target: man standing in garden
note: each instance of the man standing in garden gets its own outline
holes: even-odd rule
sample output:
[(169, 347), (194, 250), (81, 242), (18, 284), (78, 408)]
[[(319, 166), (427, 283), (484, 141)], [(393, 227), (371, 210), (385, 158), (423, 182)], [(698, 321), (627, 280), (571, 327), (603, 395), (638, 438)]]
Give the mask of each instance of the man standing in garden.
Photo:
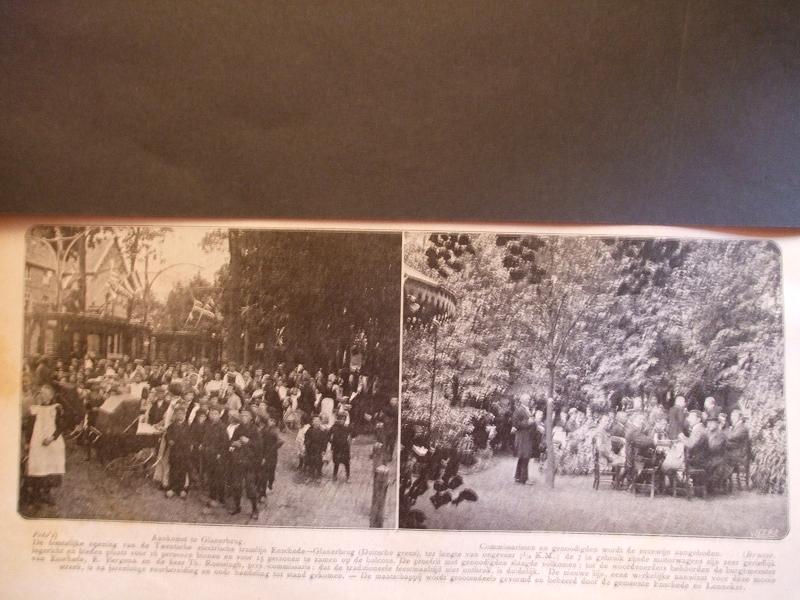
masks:
[(515, 443), (517, 454), (517, 463), (515, 475), (515, 482), (522, 484), (528, 484), (528, 464), (533, 452), (534, 433), (535, 423), (529, 406), (532, 397), (528, 394), (523, 394), (513, 414), (512, 420), (512, 424), (515, 429)]
[(673, 406), (669, 409), (668, 416), (668, 437), (673, 440), (677, 439), (680, 433), (684, 433), (686, 426), (686, 402), (685, 397), (680, 395), (675, 398)]

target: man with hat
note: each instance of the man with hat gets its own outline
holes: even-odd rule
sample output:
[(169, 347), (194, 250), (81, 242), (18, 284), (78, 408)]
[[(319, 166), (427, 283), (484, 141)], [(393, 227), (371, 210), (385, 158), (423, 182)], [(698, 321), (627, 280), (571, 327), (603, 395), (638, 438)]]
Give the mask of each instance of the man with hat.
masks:
[(690, 432), (688, 436), (682, 433), (679, 436), (688, 452), (687, 459), (689, 466), (700, 468), (706, 468), (708, 457), (708, 437), (706, 429), (702, 422), (702, 413), (698, 410), (693, 410), (688, 413), (687, 422)]
[(184, 500), (187, 495), (187, 487), (190, 462), (192, 441), (190, 428), (186, 420), (186, 412), (183, 407), (179, 407), (174, 410), (172, 421), (166, 431), (165, 437), (168, 449), (169, 470), (166, 497), (171, 498), (178, 494)]
[(730, 415), (731, 426), (726, 432), (728, 461), (733, 466), (746, 463), (748, 457), (750, 441), (749, 438), (749, 432), (744, 420), (741, 410), (737, 408), (732, 411)]
[(517, 453), (517, 462), (514, 480), (518, 483), (523, 484), (528, 484), (528, 465), (533, 453), (535, 422), (531, 413), (529, 406), (531, 402), (531, 395), (526, 393), (521, 396), (512, 416), (512, 424), (515, 429), (515, 445)]
[(225, 426), (221, 421), (221, 408), (217, 402), (209, 406), (209, 421), (203, 432), (202, 446), (203, 462), (208, 483), (209, 499), (208, 505), (213, 508), (225, 503), (225, 482), (228, 465), (230, 440)]
[(233, 501), (233, 507), (228, 511), (232, 516), (241, 512), (241, 501), (243, 489), (252, 506), (251, 519), (258, 519), (258, 497), (257, 482), (258, 470), (262, 467), (263, 450), (261, 437), (256, 427), (252, 422), (252, 415), (247, 409), (239, 412), (229, 411), (229, 419), (228, 432), (230, 443), (229, 449), (230, 463), (230, 474), (229, 485)]

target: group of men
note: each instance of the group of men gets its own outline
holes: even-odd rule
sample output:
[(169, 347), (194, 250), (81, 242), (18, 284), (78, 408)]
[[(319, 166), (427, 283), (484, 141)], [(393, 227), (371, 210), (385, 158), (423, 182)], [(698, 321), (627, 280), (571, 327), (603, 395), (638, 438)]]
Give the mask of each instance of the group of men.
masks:
[[(685, 396), (677, 396), (668, 409), (661, 403), (652, 400), (646, 405), (641, 397), (623, 398), (616, 413), (585, 413), (574, 407), (554, 410), (553, 425), (553, 442), (556, 455), (569, 445), (569, 439), (585, 430), (591, 430), (589, 434), (597, 447), (599, 458), (619, 472), (621, 485), (623, 478), (630, 484), (643, 465), (634, 463), (634, 456), (651, 455), (659, 474), (659, 487), (664, 485), (663, 479), (674, 481), (675, 476), (689, 468), (705, 474), (704, 484), (707, 488), (721, 490), (726, 487), (734, 470), (744, 471), (750, 456), (749, 433), (742, 410), (734, 408), (729, 415), (722, 411), (712, 396), (704, 399), (703, 410), (688, 410)], [(529, 394), (524, 394), (512, 404), (510, 433), (513, 437), (513, 450), (517, 458), (514, 482), (529, 485), (529, 460), (544, 456), (546, 451), (546, 421), (543, 410), (539, 410)]]
[[(601, 436), (598, 446), (602, 457), (613, 466), (625, 465), (629, 483), (633, 484), (637, 473), (644, 465), (656, 469), (658, 486), (663, 487), (665, 478), (673, 482), (678, 473), (692, 471), (703, 477), (701, 484), (711, 491), (723, 491), (728, 487), (731, 474), (737, 469), (744, 470), (750, 458), (750, 443), (749, 432), (742, 410), (735, 407), (729, 415), (723, 412), (713, 397), (705, 398), (702, 409), (687, 410), (685, 397), (677, 395), (672, 406), (666, 412), (661, 406), (654, 406), (648, 411), (642, 409), (640, 399), (629, 411), (619, 411), (607, 429), (608, 434), (625, 440), (624, 445), (614, 443), (606, 436)], [(640, 464), (634, 462), (637, 456), (653, 457)]]

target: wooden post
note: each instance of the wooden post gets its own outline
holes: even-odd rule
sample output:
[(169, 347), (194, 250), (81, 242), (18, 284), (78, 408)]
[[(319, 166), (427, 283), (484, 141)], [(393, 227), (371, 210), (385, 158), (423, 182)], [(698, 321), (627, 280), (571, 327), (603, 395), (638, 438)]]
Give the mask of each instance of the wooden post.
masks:
[(370, 528), (382, 528), (384, 519), (385, 504), (388, 486), (388, 482), (389, 470), (387, 466), (383, 465), (374, 468), (373, 486), (372, 503), (370, 513)]

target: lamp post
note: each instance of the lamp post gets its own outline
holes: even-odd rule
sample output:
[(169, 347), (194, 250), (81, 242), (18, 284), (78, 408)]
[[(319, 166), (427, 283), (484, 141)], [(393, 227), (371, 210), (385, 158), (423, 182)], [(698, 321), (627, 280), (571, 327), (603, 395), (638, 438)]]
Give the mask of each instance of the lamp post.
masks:
[(203, 267), (194, 263), (182, 262), (173, 264), (163, 268), (154, 274), (151, 279), (148, 274), (149, 253), (145, 253), (145, 283), (142, 294), (143, 308), (143, 313), (142, 320), (143, 324), (147, 324), (147, 319), (149, 315), (149, 295), (156, 280), (165, 272), (171, 269), (181, 266), (191, 266), (197, 268), (199, 272)]

